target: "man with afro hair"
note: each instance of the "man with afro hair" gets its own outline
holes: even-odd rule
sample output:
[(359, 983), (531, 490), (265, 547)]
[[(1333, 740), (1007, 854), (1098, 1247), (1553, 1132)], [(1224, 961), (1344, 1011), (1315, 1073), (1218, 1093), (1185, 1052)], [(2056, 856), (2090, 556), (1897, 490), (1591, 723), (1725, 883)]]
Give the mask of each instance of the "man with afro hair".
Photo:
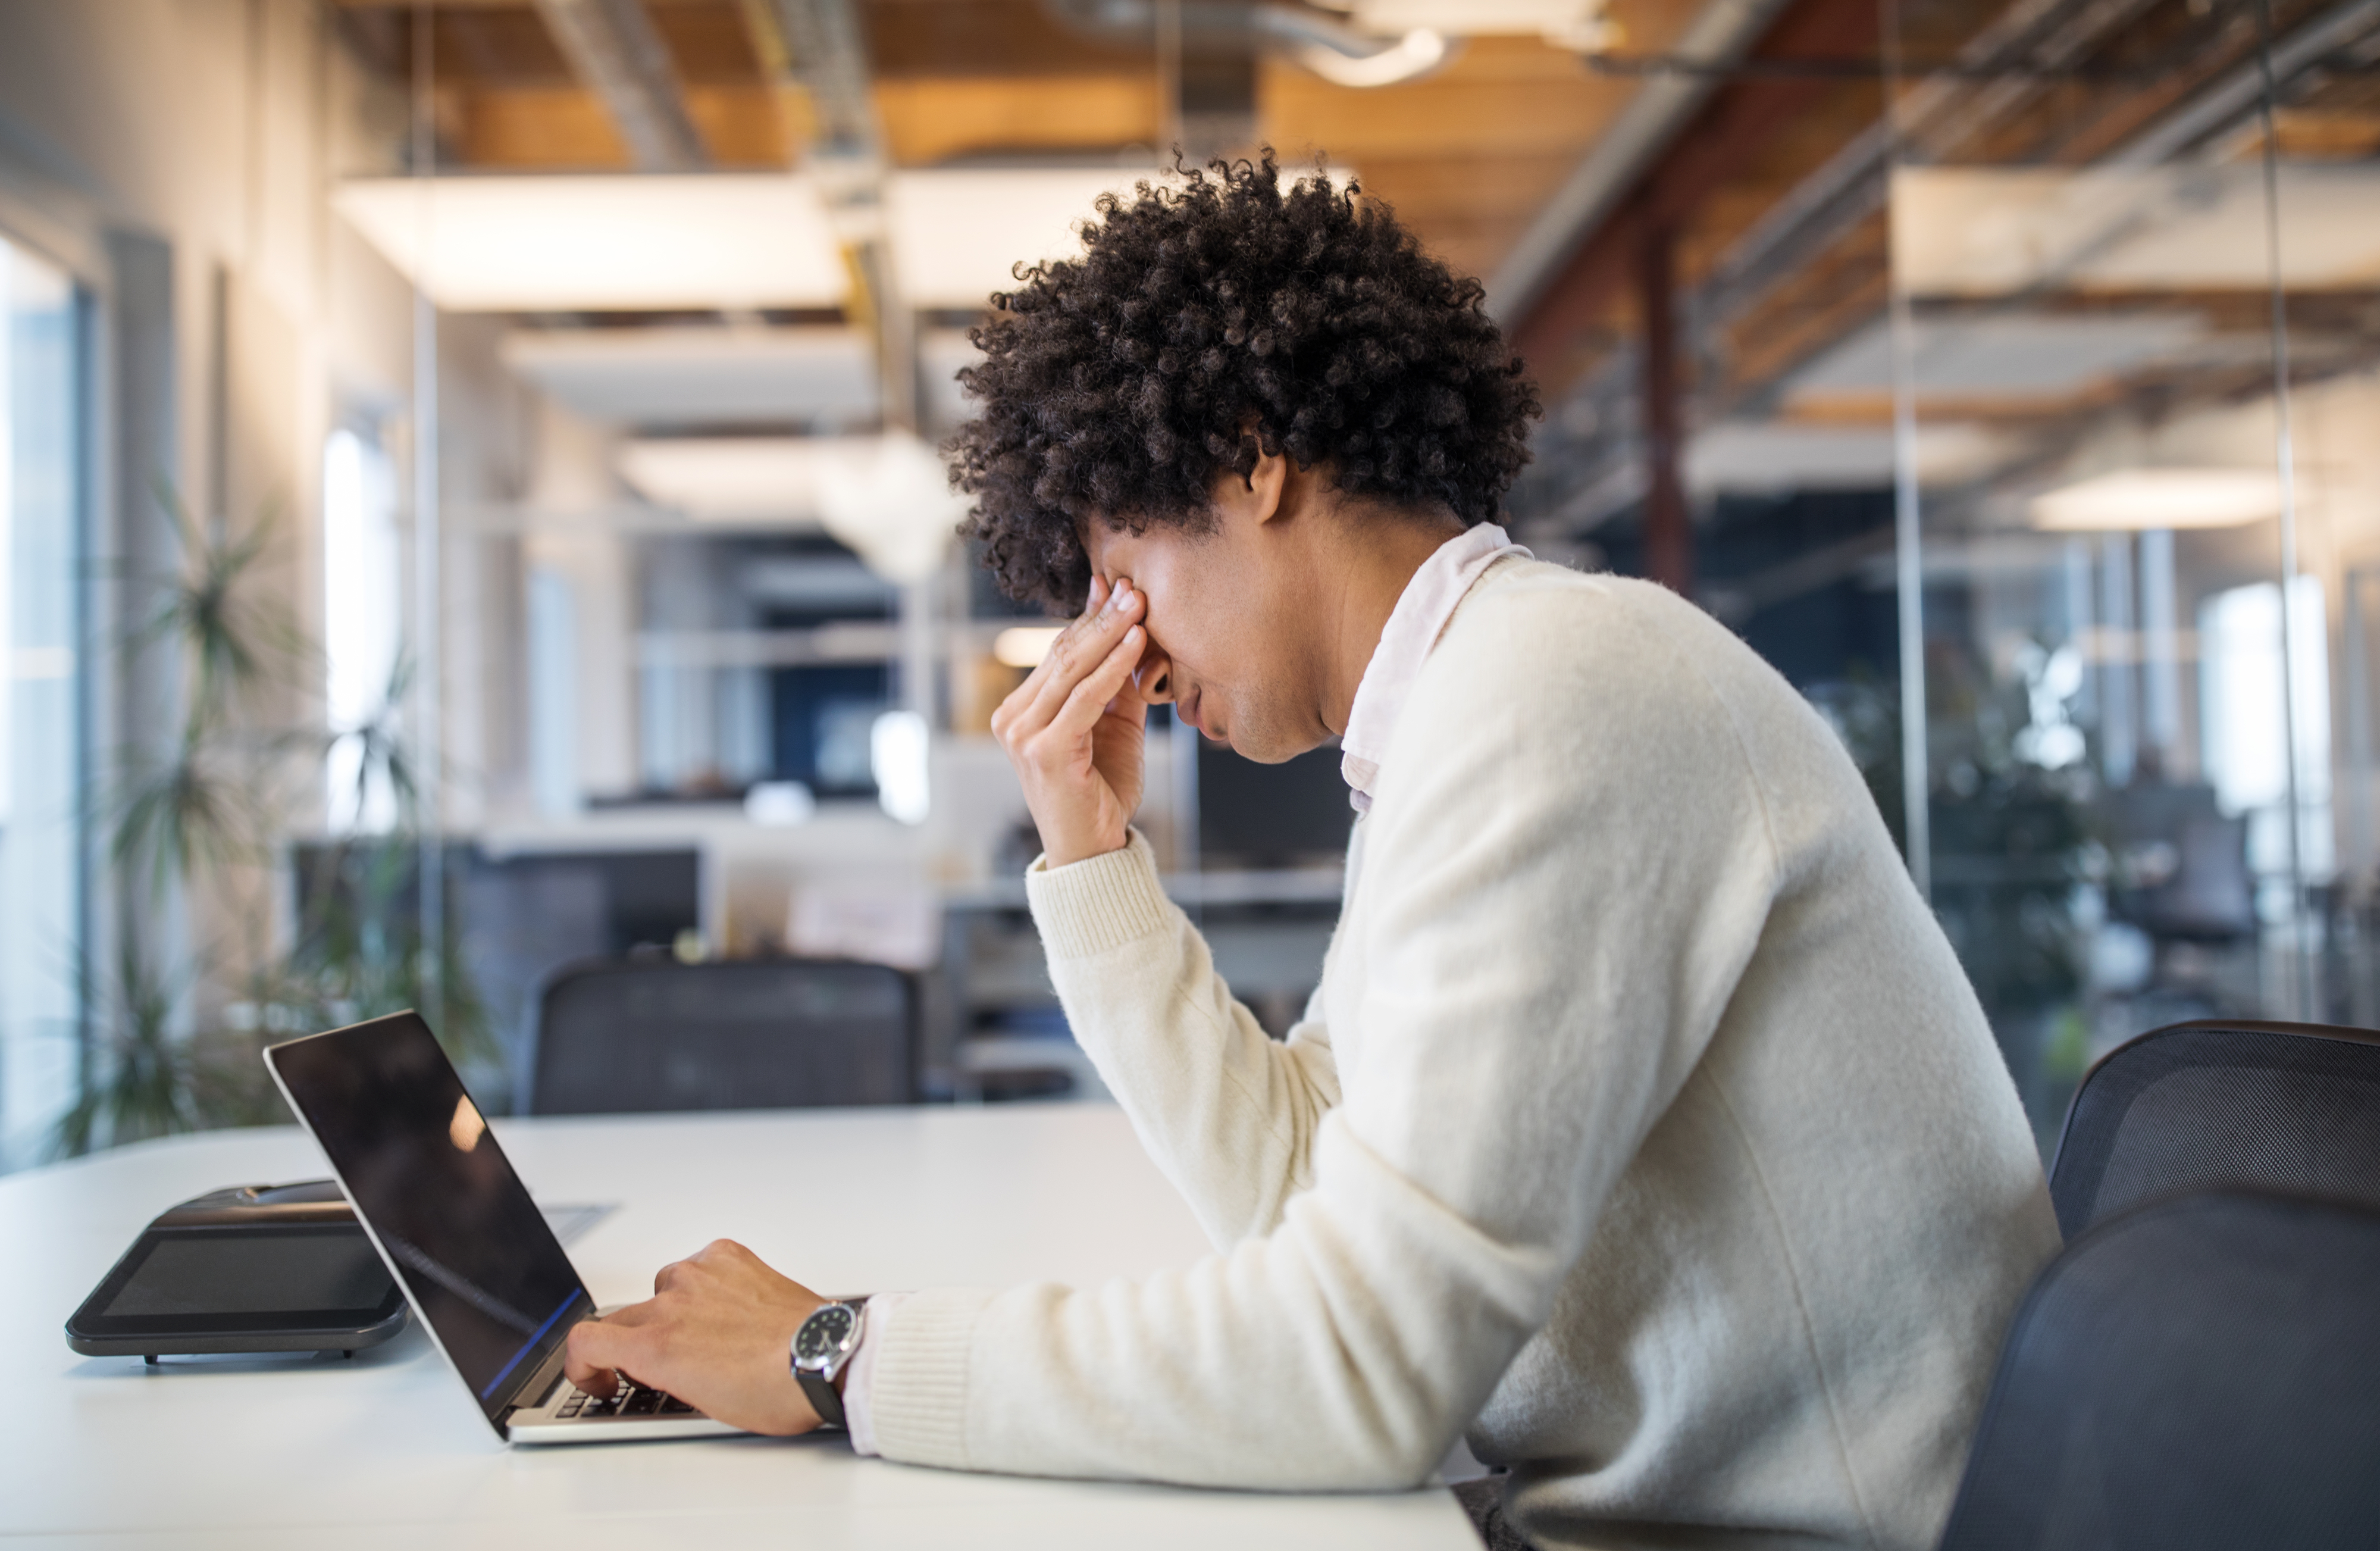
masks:
[[(1494, 523), (1538, 406), (1473, 283), (1427, 255), (1381, 205), (1318, 174), (1284, 183), (1269, 154), (1100, 201), (1079, 258), (1026, 268), (978, 336), (985, 359), (964, 376), (981, 411), (951, 445), (974, 536), (1009, 592), (1081, 613), (994, 718), (1044, 843), (1027, 893), (1070, 1026), (1215, 1245), (1207, 1261), (1138, 1282), (880, 1294), (821, 1403), (787, 1377), (785, 1349), (820, 1300), (726, 1242), (664, 1271), (655, 1301), (572, 1333), (574, 1377), (622, 1371), (759, 1432), (846, 1421), (860, 1451), (949, 1468), (1286, 1490), (1389, 1489), (1424, 1483), (1459, 1438), (1502, 1474), (1462, 1493), (1490, 1542), (1553, 1547), (1930, 1546), (1948, 1511), (2004, 1323), (2058, 1240), (2032, 1138), (1979, 1007), (1843, 750), (1788, 685), (1708, 616), (1657, 586), (1536, 563)], [(1135, 830), (1148, 706), (1168, 702), (1183, 725), (1264, 762), (1337, 741), (1355, 809), (1341, 921), (1305, 1019), (1277, 1042), (1232, 996)]]

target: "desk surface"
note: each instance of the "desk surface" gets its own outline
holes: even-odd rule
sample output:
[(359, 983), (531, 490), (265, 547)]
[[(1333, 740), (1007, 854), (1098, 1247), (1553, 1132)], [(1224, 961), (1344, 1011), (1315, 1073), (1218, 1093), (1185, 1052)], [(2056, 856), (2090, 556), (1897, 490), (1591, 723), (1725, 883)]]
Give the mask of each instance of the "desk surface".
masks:
[[(138, 1359), (84, 1359), (67, 1350), (62, 1323), (154, 1213), (207, 1189), (326, 1174), (312, 1143), (290, 1128), (151, 1142), (0, 1179), (0, 1360), (14, 1381), (0, 1454), (0, 1539), (70, 1540), (75, 1547), (396, 1545), (742, 1546), (1194, 1547), (1472, 1551), (1477, 1541), (1448, 1493), (1298, 1498), (967, 1475), (856, 1459), (841, 1438), (707, 1440), (547, 1449), (505, 1449), (419, 1329), (355, 1360), (182, 1358), (150, 1373)], [(654, 1269), (717, 1237), (734, 1237), (813, 1287), (847, 1289), (1057, 1279), (1080, 1285), (1187, 1263), (1206, 1250), (1193, 1218), (1138, 1149), (1121, 1113), (1106, 1105), (496, 1122), (508, 1154), (541, 1201), (618, 1203), (570, 1252), (599, 1301), (628, 1301), (646, 1293)], [(795, 1201), (799, 1180), (834, 1181), (838, 1201)]]

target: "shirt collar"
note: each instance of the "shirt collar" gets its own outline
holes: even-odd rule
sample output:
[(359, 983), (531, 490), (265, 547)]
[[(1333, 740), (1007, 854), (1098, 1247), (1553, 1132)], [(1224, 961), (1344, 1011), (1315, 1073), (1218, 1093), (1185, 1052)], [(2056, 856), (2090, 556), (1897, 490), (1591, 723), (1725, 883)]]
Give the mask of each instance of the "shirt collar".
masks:
[(1532, 552), (1512, 543), (1501, 526), (1484, 522), (1446, 542), (1425, 561), (1402, 591), (1358, 685), (1342, 740), (1342, 775), (1351, 789), (1351, 802), (1359, 813), (1368, 810), (1379, 765), (1415, 678), (1456, 607), (1489, 565), (1509, 555), (1530, 559)]

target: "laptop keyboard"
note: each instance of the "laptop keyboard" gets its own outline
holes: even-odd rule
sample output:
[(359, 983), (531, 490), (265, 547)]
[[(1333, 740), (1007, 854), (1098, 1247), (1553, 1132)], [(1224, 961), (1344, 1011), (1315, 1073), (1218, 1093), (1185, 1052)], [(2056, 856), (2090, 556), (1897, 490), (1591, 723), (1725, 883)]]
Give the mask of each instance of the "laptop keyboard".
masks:
[(617, 1393), (609, 1398), (595, 1397), (568, 1386), (566, 1398), (556, 1407), (553, 1413), (559, 1420), (584, 1420), (639, 1416), (673, 1417), (699, 1415), (693, 1406), (665, 1392), (621, 1380)]

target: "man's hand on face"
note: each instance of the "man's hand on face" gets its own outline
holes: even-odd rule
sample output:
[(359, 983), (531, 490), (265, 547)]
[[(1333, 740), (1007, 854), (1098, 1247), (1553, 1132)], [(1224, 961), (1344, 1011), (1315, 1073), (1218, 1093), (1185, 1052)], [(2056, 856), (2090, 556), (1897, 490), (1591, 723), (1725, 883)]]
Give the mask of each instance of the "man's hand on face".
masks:
[(572, 1382), (593, 1395), (611, 1396), (620, 1376), (674, 1396), (717, 1420), (759, 1434), (787, 1435), (813, 1431), (821, 1422), (791, 1371), (790, 1341), (800, 1325), (824, 1300), (776, 1272), (741, 1245), (722, 1239), (688, 1259), (664, 1266), (655, 1278), (655, 1297), (571, 1328), (564, 1370)]
[(993, 714), (992, 728), (1015, 767), (1051, 868), (1121, 849), (1127, 843), (1127, 825), (1141, 799), (1144, 780), (1146, 702), (1125, 690), (1147, 644), (1145, 596), (1122, 578), (1110, 589), (1103, 579), (1094, 579), (1085, 613), (1059, 636), (1045, 659)]

